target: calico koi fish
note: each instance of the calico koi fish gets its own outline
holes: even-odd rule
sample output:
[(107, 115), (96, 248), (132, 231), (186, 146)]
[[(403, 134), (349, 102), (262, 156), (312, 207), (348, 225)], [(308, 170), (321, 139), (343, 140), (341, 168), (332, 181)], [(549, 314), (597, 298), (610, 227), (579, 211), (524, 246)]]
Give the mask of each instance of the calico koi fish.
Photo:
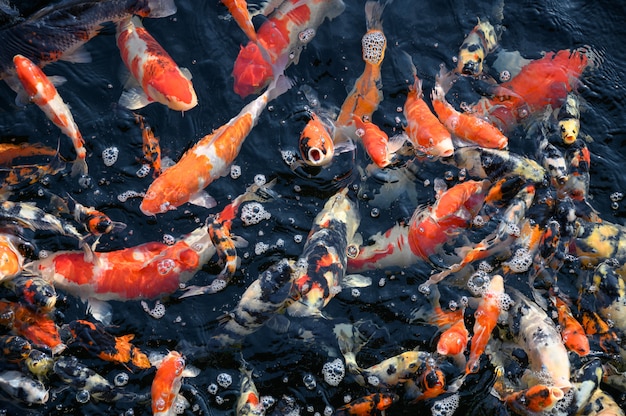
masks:
[(257, 42), (257, 34), (251, 19), (246, 0), (222, 0), (222, 2), (228, 9), (231, 15), (251, 42)]
[(154, 133), (151, 127), (145, 123), (145, 119), (142, 115), (135, 114), (135, 121), (139, 124), (142, 131), (142, 136), (143, 144), (142, 148), (143, 152), (143, 159), (146, 163), (150, 164), (153, 169), (153, 177), (155, 178), (159, 176), (162, 170), (161, 165), (161, 151), (158, 137), (154, 137)]
[(7, 168), (0, 168), (0, 173), (4, 174), (3, 184), (0, 188), (0, 193), (3, 193), (11, 191), (18, 187), (34, 184), (49, 175), (55, 175), (65, 169), (66, 165), (57, 152), (56, 156), (49, 163), (43, 164), (17, 165)]
[(565, 145), (571, 145), (577, 140), (580, 129), (580, 118), (579, 99), (577, 94), (573, 92), (569, 92), (566, 97), (558, 113), (557, 119), (562, 140)]
[(328, 199), (321, 212), (316, 216), (301, 255), (296, 264), (294, 273), (292, 278), (294, 286), (293, 301), (287, 308), (287, 312), (293, 316), (321, 316), (321, 310), (338, 292), (343, 284), (347, 284), (344, 279), (348, 256), (347, 251), (349, 245), (353, 239), (360, 222), (360, 217), (356, 206), (347, 196), (348, 188), (344, 188)]
[(49, 398), (49, 392), (41, 382), (24, 375), (19, 371), (11, 370), (0, 373), (0, 387), (8, 394), (12, 397), (22, 402), (30, 404), (45, 404)]
[(243, 98), (251, 94), (258, 92), (268, 85), (272, 79), (279, 76), (273, 69), (277, 63), (286, 60), (285, 68), (294, 63), (298, 63), (300, 54), (304, 45), (312, 40), (316, 30), (327, 17), (330, 21), (343, 12), (345, 6), (342, 0), (287, 0), (271, 13), (257, 31), (257, 42), (250, 41), (246, 46), (242, 47), (235, 61), (233, 70), (234, 84), (234, 91)]
[(432, 112), (423, 98), (422, 82), (417, 75), (417, 70), (414, 65), (410, 56), (407, 55), (411, 68), (414, 80), (413, 84), (409, 88), (404, 107), (404, 115), (407, 122), (406, 132), (415, 149), (424, 154), (445, 158), (451, 156), (455, 151), (450, 133), (447, 129)]
[(89, 353), (106, 361), (123, 364), (132, 363), (135, 367), (144, 369), (150, 367), (150, 363), (148, 357), (130, 342), (134, 338), (134, 334), (129, 334), (117, 337), (107, 332), (102, 324), (98, 323), (94, 323), (84, 320), (75, 320), (68, 324), (72, 337), (70, 344), (80, 346), (87, 350)]
[(5, 143), (0, 145), (0, 165), (5, 166), (10, 165), (14, 159), (33, 156), (57, 156), (57, 150), (44, 146), (39, 143), (31, 144), (27, 143), (15, 144)]
[(499, 85), (500, 90), (507, 91), (506, 95), (492, 98), (484, 97), (472, 106), (472, 112), (487, 118), (505, 133), (514, 127), (518, 123), (550, 105), (554, 108), (560, 107), (561, 103), (566, 99), (568, 93), (576, 88), (584, 71), (595, 66), (599, 63), (596, 54), (587, 47), (583, 47), (575, 50), (561, 50), (556, 52), (547, 52), (542, 58), (532, 61), (523, 67), (519, 73), (510, 80)]
[(359, 398), (347, 404), (336, 409), (334, 415), (337, 416), (347, 416), (351, 415), (356, 416), (371, 416), (379, 414), (390, 407), (395, 402), (399, 400), (399, 396), (393, 393), (375, 393)]
[(9, 311), (12, 317), (10, 324), (15, 333), (27, 339), (35, 346), (42, 346), (50, 348), (55, 355), (65, 350), (66, 346), (61, 340), (58, 328), (53, 320), (43, 313), (37, 313), (31, 310), (27, 307), (18, 303), (10, 302), (0, 301), (0, 310), (3, 315)]
[(479, 17), (477, 24), (465, 38), (459, 50), (456, 71), (461, 74), (475, 76), (479, 76), (483, 71), (483, 64), (487, 55), (495, 50), (498, 45), (498, 37), (495, 29), (491, 23), (487, 20), (481, 21)]
[(132, 89), (123, 93), (119, 101), (120, 105), (133, 110), (144, 107), (152, 102), (158, 102), (175, 111), (187, 111), (197, 106), (197, 97), (191, 81), (191, 75), (188, 70), (179, 68), (171, 57), (153, 37), (145, 29), (138, 18), (134, 17), (118, 23), (116, 38), (122, 59), (134, 78), (139, 82), (143, 91)]
[(546, 177), (547, 172), (539, 163), (532, 159), (504, 150), (475, 147), (461, 147), (455, 151), (453, 160), (449, 162), (460, 169), (466, 169), (469, 175), (488, 179), (495, 182), (503, 178), (510, 178), (514, 176), (520, 176), (525, 180), (537, 184), (542, 184)]
[(335, 151), (335, 146), (333, 141), (333, 137), (334, 126), (330, 125), (324, 121), (313, 111), (309, 111), (310, 119), (301, 133), (298, 145), (302, 159), (307, 165), (314, 166), (324, 166), (328, 164), (332, 161)]
[(618, 266), (609, 261), (605, 261), (596, 266), (593, 273), (592, 281), (597, 290), (593, 293), (597, 302), (598, 312), (607, 319), (611, 319), (615, 326), (623, 331), (626, 329), (626, 282), (623, 277), (623, 273)]
[(447, 102), (445, 97), (450, 87), (454, 81), (452, 73), (446, 71), (442, 64), (439, 74), (437, 75), (435, 85), (431, 95), (431, 102), (434, 110), (442, 124), (452, 133), (461, 139), (472, 143), (482, 147), (490, 148), (503, 149), (508, 146), (508, 138), (499, 130), (489, 122), (483, 118), (475, 116), (475, 115), (457, 111), (451, 104)]
[(218, 129), (199, 140), (191, 149), (186, 152), (176, 164), (168, 169), (155, 179), (148, 189), (140, 207), (141, 211), (146, 215), (154, 215), (175, 209), (188, 201), (208, 208), (215, 206), (215, 200), (203, 191), (209, 184), (223, 173), (238, 155), (242, 145), (249, 133), (257, 123), (262, 112), (270, 101), (287, 91), (292, 85), (289, 79), (282, 75), (277, 77), (263, 94), (245, 106), (240, 113)]
[(38, 313), (48, 313), (53, 311), (57, 300), (57, 294), (54, 286), (47, 281), (39, 277), (35, 276), (20, 275), (7, 282), (4, 286), (12, 292), (13, 296), (17, 298), (19, 303)]
[(551, 297), (552, 302), (557, 309), (559, 325), (561, 329), (561, 334), (564, 345), (570, 350), (581, 356), (589, 354), (590, 350), (589, 341), (582, 326), (574, 317), (567, 303), (558, 296), (555, 295)]
[(616, 259), (621, 263), (626, 257), (626, 228), (619, 224), (610, 223), (605, 221), (601, 223), (587, 222), (577, 219), (575, 223), (574, 237), (570, 243), (569, 248), (569, 253), (578, 256), (583, 267), (590, 268), (604, 261), (611, 259)]
[(5, 78), (14, 72), (12, 61), (15, 55), (21, 54), (41, 67), (58, 60), (65, 60), (77, 63), (91, 62), (90, 56), (80, 47), (98, 34), (104, 22), (120, 22), (134, 15), (153, 18), (170, 16), (177, 11), (173, 0), (113, 0), (105, 2), (72, 2), (61, 4), (53, 4), (40, 10), (26, 19), (22, 19), (0, 31), (0, 41), (4, 46), (0, 52), (0, 78)]
[(178, 394), (181, 388), (183, 377), (194, 377), (200, 372), (195, 369), (187, 368), (184, 357), (178, 351), (170, 351), (163, 359), (156, 363), (157, 371), (154, 377), (151, 388), (152, 406), (153, 415), (157, 416), (173, 416), (176, 414), (174, 409)]
[(388, 387), (395, 387), (409, 379), (419, 371), (425, 368), (427, 360), (431, 359), (431, 354), (427, 352), (423, 352), (416, 350), (410, 350), (386, 359), (368, 368), (360, 369), (359, 373), (356, 377), (357, 382), (362, 385), (366, 385), (370, 380), (375, 379), (382, 385)]
[(242, 367), (240, 370), (243, 374), (241, 382), (240, 393), (236, 408), (236, 416), (261, 416), (265, 415), (265, 407), (261, 401), (258, 391), (252, 379), (252, 370)]
[(156, 242), (150, 242), (137, 246), (109, 252), (93, 252), (93, 259), (86, 259), (82, 252), (72, 251), (59, 251), (43, 259), (28, 264), (29, 271), (50, 281), (58, 288), (83, 299), (114, 300), (151, 299), (174, 292), (179, 289), (179, 285), (189, 280), (215, 253), (215, 248), (211, 242), (206, 227), (200, 227), (172, 245)]
[(519, 414), (537, 414), (550, 411), (564, 396), (563, 392), (560, 388), (541, 384), (537, 384), (524, 390), (518, 391), (504, 397), (505, 403), (515, 412)]
[(29, 341), (19, 336), (11, 335), (0, 335), (0, 350), (3, 353), (3, 357), (7, 362), (16, 363), (24, 361), (28, 356), (32, 350), (32, 347)]
[(0, 233), (0, 282), (11, 279), (23, 270), (22, 269), (25, 260), (18, 247), (22, 240), (12, 234), (4, 233)]
[[(13, 59), (15, 66), (17, 75), (22, 85), (29, 100), (35, 103), (57, 127), (59, 127), (72, 141), (77, 157), (72, 169), (72, 175), (86, 175), (87, 171), (85, 142), (73, 118), (71, 111), (67, 105), (62, 99), (57, 90), (53, 84), (40, 68), (27, 58), (18, 54)], [(18, 93), (18, 101), (21, 97)]]
[(510, 300), (504, 291), (504, 282), (501, 275), (493, 275), (483, 295), (475, 312), (475, 320), (471, 342), (469, 358), (466, 365), (465, 372), (467, 374), (479, 372), (480, 364), (480, 358), (484, 351), (489, 341), (491, 334), (497, 323), (501, 311), (507, 308), (507, 304)]

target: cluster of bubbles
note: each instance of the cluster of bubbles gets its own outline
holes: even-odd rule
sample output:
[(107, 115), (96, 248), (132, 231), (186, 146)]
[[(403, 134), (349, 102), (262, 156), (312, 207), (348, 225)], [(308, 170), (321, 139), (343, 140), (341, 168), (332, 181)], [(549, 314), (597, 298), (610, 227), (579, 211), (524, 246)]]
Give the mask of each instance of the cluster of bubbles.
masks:
[(384, 35), (381, 31), (373, 31), (363, 36), (362, 40), (363, 60), (371, 64), (375, 65), (379, 63), (383, 58), (384, 51), (386, 43), (386, 39)]
[(271, 218), (271, 214), (258, 202), (252, 202), (243, 206), (241, 209), (240, 217), (245, 226), (254, 225), (259, 223), (264, 220), (268, 220)]
[(517, 273), (521, 273), (525, 272), (529, 269), (533, 262), (532, 256), (527, 248), (520, 248), (515, 251), (513, 256), (506, 262), (502, 264), (510, 268), (512, 272)]
[(241, 171), (241, 167), (238, 165), (232, 164), (230, 170), (230, 175), (232, 179), (236, 179), (240, 177), (242, 172)]
[(298, 34), (299, 41), (303, 44), (306, 44), (310, 42), (315, 36), (316, 32), (314, 28), (306, 28)]
[(109, 147), (103, 150), (102, 152), (102, 156), (103, 162), (105, 166), (109, 167), (116, 163), (119, 154), (119, 150), (117, 147), (113, 146), (114, 147)]
[(141, 300), (141, 305), (144, 311), (153, 318), (156, 319), (160, 319), (165, 315), (166, 309), (164, 305), (158, 300), (157, 300), (155, 304), (154, 308), (150, 308), (147, 303), (148, 302), (142, 301)]
[(176, 240), (174, 236), (169, 234), (164, 234), (163, 237), (163, 242), (168, 245), (174, 245), (176, 241)]
[(221, 373), (217, 375), (216, 381), (218, 385), (224, 388), (228, 388), (232, 383), (232, 377), (230, 374), (226, 373)]
[(135, 198), (139, 197), (143, 198), (146, 194), (142, 192), (131, 191), (133, 190), (128, 190), (117, 196), (117, 198), (120, 202), (124, 203), (125, 202), (130, 198)]
[(262, 254), (266, 252), (269, 248), (269, 245), (263, 242), (257, 242), (255, 245), (254, 251), (257, 256)]
[(343, 379), (345, 375), (345, 367), (342, 360), (338, 358), (330, 362), (324, 363), (322, 370), (323, 376), (326, 383), (332, 386), (338, 386)]
[(454, 394), (446, 397), (436, 402), (431, 408), (431, 412), (433, 416), (452, 416), (455, 412), (459, 405), (459, 399), (460, 397), (458, 393)]
[(138, 170), (136, 173), (136, 174), (139, 178), (143, 178), (147, 176), (149, 173), (151, 168), (149, 164), (142, 164), (142, 165)]

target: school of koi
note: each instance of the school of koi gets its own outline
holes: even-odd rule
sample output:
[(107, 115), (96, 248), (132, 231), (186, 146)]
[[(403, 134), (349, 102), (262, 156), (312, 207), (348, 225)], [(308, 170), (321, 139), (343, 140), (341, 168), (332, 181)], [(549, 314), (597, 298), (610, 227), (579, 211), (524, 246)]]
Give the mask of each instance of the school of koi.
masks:
[[(606, 59), (592, 44), (548, 52), (531, 59), (502, 48), (504, 3), (498, 1), (466, 35), (454, 57), (427, 74), (420, 61), (387, 39), (385, 13), (398, 5), (392, 0), (367, 0), (362, 6), (340, 0), (286, 0), (263, 3), (251, 14), (245, 1), (224, 0), (218, 9), (232, 17), (247, 38), (232, 66), (233, 90), (242, 100), (239, 113), (202, 137), (185, 139), (185, 149), (170, 150), (151, 130), (162, 122), (147, 109), (161, 106), (169, 124), (196, 118), (204, 102), (190, 71), (177, 63), (143, 25), (141, 19), (175, 19), (180, 12), (173, 0), (112, 0), (106, 3), (70, 0), (27, 11), (2, 1), (0, 73), (16, 97), (11, 113), (45, 117), (53, 124), (46, 137), (6, 140), (1, 144), (0, 267), (0, 413), (56, 414), (69, 413), (135, 414), (340, 415), (417, 414), (625, 415), (626, 393), (626, 226), (603, 219), (589, 186), (595, 141), (585, 132), (583, 89), (587, 78), (600, 71)], [(133, 131), (141, 140), (134, 164), (118, 150), (117, 137), (96, 145), (94, 136), (81, 134), (82, 117), (74, 117), (61, 76), (46, 75), (49, 69), (90, 67), (86, 43), (113, 36), (126, 74), (114, 112), (121, 131)], [(348, 90), (342, 105), (322, 100), (306, 78), (293, 78), (290, 71), (317, 36), (347, 9), (363, 10), (362, 73), (353, 84), (341, 80)], [(255, 126), (282, 112), (303, 127), (293, 147), (276, 145), (280, 166), (244, 166), (263, 171), (242, 191), (240, 155), (255, 138)], [(142, 187), (116, 195), (127, 214), (124, 222), (111, 220), (113, 193), (101, 191), (109, 180), (93, 173), (119, 169), (127, 177), (135, 166)], [(391, 55), (403, 81), (394, 93), (405, 99), (394, 124), (377, 116), (387, 92), (383, 68)], [(387, 229), (369, 230), (360, 218), (388, 213)], [(163, 235), (147, 241), (131, 219)], [(309, 224), (284, 214), (305, 209)], [(458, 102), (468, 92), (481, 95), (470, 104)], [(146, 312), (132, 320), (126, 316), (130, 307)], [(434, 80), (432, 91), (426, 90), (422, 77)], [(410, 311), (394, 307), (396, 302), (413, 305)], [(211, 303), (212, 313), (198, 313)]]

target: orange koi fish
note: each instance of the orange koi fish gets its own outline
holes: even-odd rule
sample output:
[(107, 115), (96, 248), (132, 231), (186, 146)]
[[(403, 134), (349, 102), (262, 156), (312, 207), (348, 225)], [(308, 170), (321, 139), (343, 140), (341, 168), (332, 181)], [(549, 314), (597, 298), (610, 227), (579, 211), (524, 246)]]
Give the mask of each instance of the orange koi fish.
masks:
[(59, 251), (45, 258), (28, 264), (29, 271), (54, 283), (55, 287), (84, 299), (91, 298), (103, 300), (151, 299), (177, 291), (181, 283), (188, 281), (215, 253), (215, 248), (211, 242), (206, 227), (200, 227), (172, 245), (156, 242), (150, 242), (137, 246), (109, 252), (94, 252), (91, 259), (86, 259), (82, 251)]
[(185, 203), (189, 202), (209, 208), (215, 206), (215, 200), (203, 191), (212, 181), (220, 176), (236, 158), (244, 141), (252, 129), (257, 123), (262, 112), (270, 101), (287, 91), (291, 86), (291, 81), (282, 75), (277, 77), (263, 94), (245, 106), (238, 115), (234, 117), (226, 124), (201, 139), (190, 149), (186, 152), (176, 164), (168, 169), (155, 179), (148, 189), (140, 207), (141, 211), (146, 215), (154, 215), (175, 209)]
[(134, 17), (118, 23), (116, 38), (122, 59), (133, 76), (141, 85), (143, 93), (136, 90), (126, 91), (120, 98), (119, 105), (131, 109), (137, 109), (156, 101), (176, 111), (187, 111), (197, 106), (197, 97), (191, 81), (190, 71), (180, 69), (170, 56), (152, 36), (145, 29), (138, 18)]
[(374, 393), (369, 395), (359, 398), (347, 404), (336, 409), (334, 415), (337, 416), (346, 416), (350, 415), (357, 416), (372, 416), (380, 414), (379, 412), (386, 410), (395, 402), (400, 399), (398, 395), (391, 393)]
[(246, 0), (222, 0), (222, 2), (228, 9), (230, 13), (235, 20), (239, 26), (244, 32), (251, 42), (257, 42), (257, 34), (251, 19)]
[(18, 247), (21, 242), (21, 239), (11, 234), (4, 233), (0, 233), (0, 282), (11, 279), (21, 272), (24, 262), (24, 257), (20, 252)]
[(515, 412), (519, 414), (538, 414), (541, 412), (548, 412), (554, 407), (556, 403), (564, 397), (563, 391), (557, 387), (538, 384), (524, 390), (513, 393), (503, 398), (506, 404)]
[(300, 151), (302, 159), (307, 165), (314, 166), (324, 166), (328, 164), (332, 161), (335, 151), (335, 147), (332, 136), (334, 130), (334, 126), (330, 125), (322, 120), (315, 112), (309, 110), (310, 119), (301, 133), (298, 147)]
[(417, 70), (414, 65), (410, 56), (407, 54), (414, 78), (414, 84), (409, 89), (404, 107), (404, 115), (407, 122), (406, 132), (415, 149), (422, 153), (438, 157), (450, 157), (454, 152), (454, 148), (451, 136), (448, 130), (431, 111), (427, 104), (423, 99), (422, 82), (417, 75)]
[(143, 159), (146, 163), (150, 164), (154, 171), (152, 176), (155, 178), (161, 174), (161, 151), (158, 137), (154, 137), (154, 133), (151, 127), (145, 123), (145, 119), (142, 115), (135, 114), (135, 121), (139, 124), (142, 131), (143, 147), (142, 145), (143, 155)]
[(158, 368), (153, 380), (151, 388), (152, 407), (153, 415), (157, 416), (172, 416), (176, 414), (174, 407), (175, 402), (182, 385), (182, 381), (183, 377), (195, 377), (198, 373), (198, 371), (187, 368), (184, 357), (176, 351), (170, 351), (165, 357), (156, 364)]
[(55, 355), (61, 352), (67, 347), (61, 340), (58, 328), (53, 320), (49, 318), (46, 314), (34, 312), (27, 307), (18, 303), (10, 302), (0, 301), (0, 315), (12, 316), (12, 320), (10, 323), (14, 332), (18, 335), (28, 339), (34, 346), (44, 346), (50, 348)]
[(258, 391), (252, 379), (252, 370), (242, 367), (240, 370), (243, 374), (241, 382), (240, 393), (236, 408), (236, 413), (238, 416), (242, 416), (265, 415), (265, 407), (261, 401)]
[(466, 365), (465, 373), (467, 374), (479, 372), (480, 364), (480, 358), (486, 347), (489, 341), (491, 334), (497, 323), (499, 315), (505, 304), (505, 299), (509, 297), (504, 293), (504, 282), (501, 275), (494, 275), (491, 279), (488, 286), (479, 303), (474, 315), (475, 320), (471, 342), (469, 358)]
[(358, 79), (342, 105), (336, 123), (337, 128), (347, 127), (352, 121), (352, 117), (371, 119), (372, 115), (378, 107), (383, 98), (381, 75), (381, 67), (386, 48), (386, 38), (382, 29), (382, 13), (386, 4), (382, 4), (377, 1), (366, 1), (365, 10), (367, 26), (367, 32), (362, 38), (362, 55), (365, 65), (364, 71)]
[(443, 64), (440, 71), (437, 76), (434, 88), (431, 95), (431, 100), (433, 108), (439, 119), (451, 133), (463, 140), (468, 141), (482, 147), (490, 148), (503, 149), (507, 147), (508, 143), (508, 138), (498, 129), (485, 119), (472, 114), (464, 113), (457, 111), (451, 104), (447, 102), (445, 96), (450, 87), (453, 82), (453, 73), (445, 71)]
[(0, 144), (0, 165), (5, 166), (10, 165), (14, 159), (24, 157), (43, 155), (46, 156), (57, 156), (57, 150), (44, 146), (39, 143), (31, 144), (27, 143), (15, 144), (6, 143), (4, 144)]
[(90, 62), (91, 58), (82, 46), (98, 34), (106, 22), (119, 22), (133, 15), (154, 18), (170, 16), (177, 11), (173, 0), (112, 0), (105, 2), (81, 2), (57, 3), (41, 9), (28, 18), (2, 30), (0, 40), (4, 46), (0, 52), (0, 78), (7, 79), (14, 71), (10, 64), (15, 55), (21, 54), (41, 67), (58, 60), (64, 60), (76, 63)]
[(123, 364), (131, 363), (136, 367), (143, 369), (151, 367), (148, 357), (130, 342), (134, 338), (134, 334), (129, 334), (117, 337), (107, 332), (102, 324), (89, 322), (84, 320), (76, 320), (69, 323), (68, 326), (72, 336), (71, 344), (77, 345), (82, 347), (92, 354), (106, 361)]
[(574, 317), (567, 303), (558, 296), (555, 295), (551, 297), (552, 302), (557, 309), (558, 315), (558, 320), (561, 330), (561, 334), (563, 342), (567, 348), (580, 356), (588, 355), (590, 351), (589, 341), (582, 326)]
[(233, 70), (234, 84), (234, 91), (243, 98), (251, 94), (258, 92), (268, 85), (272, 79), (278, 76), (272, 69), (279, 62), (286, 60), (286, 67), (298, 62), (303, 46), (313, 39), (316, 30), (327, 17), (330, 21), (343, 12), (345, 6), (342, 0), (286, 0), (270, 14), (268, 20), (263, 23), (257, 32), (257, 43), (250, 41), (246, 46), (242, 47), (235, 61)]
[(366, 151), (374, 163), (380, 168), (384, 168), (390, 165), (393, 161), (396, 151), (401, 148), (405, 141), (404, 137), (399, 135), (389, 139), (388, 135), (375, 124), (368, 120), (359, 117), (355, 115), (352, 120), (356, 128), (356, 136), (360, 137)]
[(456, 357), (463, 353), (465, 351), (469, 337), (469, 333), (465, 325), (463, 317), (442, 333), (437, 344), (437, 352), (442, 355), (446, 355)]
[(84, 140), (74, 120), (71, 112), (68, 106), (63, 101), (54, 85), (43, 72), (43, 71), (27, 58), (21, 55), (16, 55), (13, 59), (17, 75), (30, 101), (34, 102), (46, 114), (48, 118), (68, 136), (72, 141), (77, 157), (72, 168), (72, 176), (80, 174), (87, 175), (86, 152), (84, 145)]
[(581, 76), (586, 69), (595, 67), (599, 62), (597, 55), (586, 46), (575, 50), (561, 50), (557, 52), (547, 52), (542, 58), (532, 61), (523, 67), (519, 73), (510, 80), (499, 85), (499, 89), (508, 91), (505, 96), (490, 98), (484, 97), (472, 106), (472, 112), (488, 118), (491, 122), (499, 126), (502, 131), (506, 132), (513, 128), (516, 124), (549, 105), (557, 109), (566, 98), (568, 93), (577, 87)]

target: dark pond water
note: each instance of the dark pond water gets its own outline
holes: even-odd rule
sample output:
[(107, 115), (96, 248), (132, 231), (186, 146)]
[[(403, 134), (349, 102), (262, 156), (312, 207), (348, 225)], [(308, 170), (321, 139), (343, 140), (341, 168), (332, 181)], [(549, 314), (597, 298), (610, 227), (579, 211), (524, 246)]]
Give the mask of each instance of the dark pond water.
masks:
[[(284, 257), (297, 258), (304, 244), (293, 241), (296, 235), (305, 237), (327, 198), (344, 185), (372, 194), (380, 184), (370, 179), (362, 183), (357, 167), (369, 163), (359, 147), (353, 161), (351, 153), (344, 154), (322, 171), (292, 171), (281, 159), (281, 150), (295, 150), (304, 122), (299, 112), (308, 104), (299, 88), (309, 84), (317, 93), (323, 108), (338, 108), (362, 71), (361, 38), (365, 31), (364, 1), (346, 0), (346, 11), (330, 23), (326, 20), (302, 53), (299, 63), (286, 71), (297, 85), (270, 105), (246, 141), (234, 164), (241, 166), (242, 174), (237, 180), (225, 175), (207, 188), (219, 203), (212, 211), (188, 205), (155, 218), (142, 215), (137, 197), (122, 204), (116, 197), (126, 191), (144, 192), (152, 179), (137, 177), (142, 137), (129, 112), (116, 106), (124, 84), (120, 80), (121, 61), (111, 27), (86, 45), (94, 60), (88, 64), (53, 63), (45, 68), (47, 75), (63, 75), (68, 81), (59, 88), (86, 140), (91, 183), (85, 188), (66, 172), (51, 177), (47, 183), (24, 188), (11, 198), (46, 204), (36, 193), (42, 186), (55, 193), (69, 192), (84, 205), (96, 207), (129, 226), (121, 233), (103, 237), (98, 250), (107, 251), (163, 239), (164, 233), (178, 237), (198, 227), (209, 214), (218, 212), (231, 198), (242, 193), (258, 174), (277, 179), (276, 191), (283, 197), (264, 204), (272, 217), (250, 228), (235, 219), (233, 233), (246, 239), (250, 246), (238, 250), (243, 262), (232, 283), (221, 293), (184, 299), (164, 298), (165, 316), (157, 321), (144, 312), (139, 301), (113, 302), (113, 334), (135, 333), (134, 344), (146, 352), (166, 352), (184, 342), (201, 347), (218, 325), (218, 317), (235, 306), (244, 290), (266, 267)], [(195, 364), (201, 369), (200, 375), (186, 381), (198, 389), (214, 415), (233, 414), (238, 395), (241, 357), (255, 370), (255, 382), (261, 395), (294, 397), (303, 415), (323, 414), (325, 406), (340, 407), (348, 395), (354, 399), (372, 392), (348, 377), (336, 388), (323, 382), (321, 367), (338, 353), (332, 329), (336, 323), (369, 320), (380, 328), (380, 335), (357, 356), (365, 367), (413, 347), (434, 351), (436, 327), (407, 323), (410, 311), (427, 303), (417, 289), (431, 270), (421, 263), (414, 267), (367, 273), (375, 284), (361, 290), (358, 298), (348, 288), (334, 298), (323, 311), (327, 319), (292, 319), (293, 327), (313, 331), (313, 341), (265, 328), (245, 339), (240, 349), (227, 349)], [(501, 47), (535, 59), (543, 52), (589, 45), (604, 58), (601, 66), (584, 77), (580, 93), (584, 103), (580, 129), (591, 137), (591, 203), (606, 221), (624, 223), (626, 204), (611, 205), (610, 194), (626, 191), (624, 168), (626, 128), (625, 103), (626, 30), (624, 8), (615, 2), (567, 1), (513, 1), (505, 3)], [(249, 101), (233, 93), (232, 67), (241, 44), (248, 41), (219, 1), (175, 0), (179, 11), (170, 18), (144, 20), (144, 25), (180, 65), (190, 69), (200, 105), (182, 115), (156, 103), (140, 110), (159, 138), (163, 156), (176, 161), (196, 140), (227, 122)], [(382, 67), (384, 99), (373, 119), (390, 134), (400, 130), (410, 71), (402, 58), (402, 51), (411, 54), (426, 91), (430, 91), (441, 62), (450, 68), (464, 36), (475, 26), (477, 16), (490, 16), (493, 4), (481, 1), (432, 1), (394, 0), (383, 14), (388, 50)], [(434, 201), (433, 182), (452, 168), (437, 162), (416, 162), (411, 166), (416, 180), (400, 190), (390, 206), (379, 207), (362, 197), (358, 202), (362, 219), (359, 231), (365, 238), (411, 216), (417, 204)], [(18, 138), (55, 147), (60, 139), (61, 154), (73, 155), (70, 143), (34, 104), (24, 108), (14, 106), (14, 93), (4, 85), (0, 89), (0, 141)], [(45, 406), (27, 406), (12, 401), (0, 392), (0, 407), (7, 414), (151, 414), (149, 402), (76, 403), (75, 390), (50, 377), (51, 400)], [(488, 394), (491, 369), (469, 378), (461, 391), (461, 405), (456, 414), (506, 414), (506, 409)], [(78, 299), (68, 294), (59, 305), (59, 324), (86, 317), (86, 306)], [(68, 350), (109, 380), (126, 369), (89, 357), (77, 350)], [(148, 395), (154, 369), (130, 373), (129, 391)], [(429, 414), (432, 401), (415, 404), (398, 403), (387, 414)], [(221, 270), (214, 257), (189, 283), (205, 285)], [(38, 248), (50, 251), (75, 248), (75, 242), (47, 237), (36, 241)], [(220, 373), (232, 375), (233, 384), (213, 395), (206, 391)], [(112, 167), (105, 167), (101, 155), (104, 148), (117, 146), (120, 157)], [(520, 131), (510, 136), (510, 148), (522, 154), (529, 149)], [(450, 285), (442, 285), (442, 298), (450, 301), (470, 292)], [(24, 14), (37, 9), (43, 2), (21, 2)], [(302, 379), (313, 374), (318, 386), (307, 390)], [(260, 256), (254, 253), (256, 243), (266, 243), (270, 248)], [(622, 394), (612, 392), (623, 407), (626, 403)], [(380, 209), (379, 215), (371, 216), (373, 207)]]

